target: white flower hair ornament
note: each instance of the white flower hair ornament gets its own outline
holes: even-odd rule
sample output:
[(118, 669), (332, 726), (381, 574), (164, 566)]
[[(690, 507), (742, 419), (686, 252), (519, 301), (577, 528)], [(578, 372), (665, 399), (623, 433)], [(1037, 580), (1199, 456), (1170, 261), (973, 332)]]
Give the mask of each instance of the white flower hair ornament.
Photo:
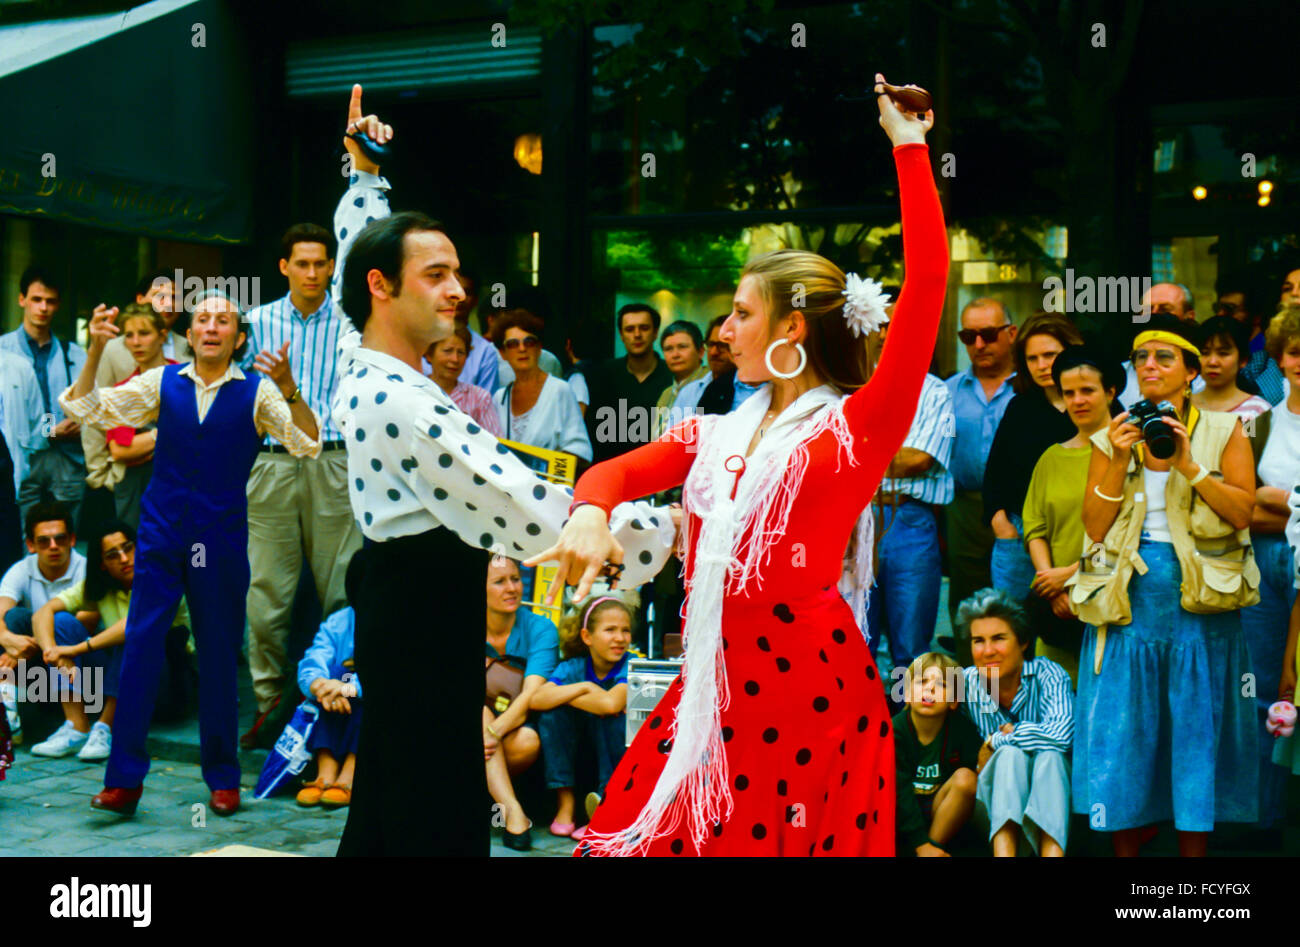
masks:
[(854, 273), (848, 273), (846, 280), (846, 289), (842, 292), (846, 299), (843, 308), (846, 321), (856, 337), (860, 338), (878, 330), (890, 320), (886, 308), (892, 301), (882, 285), (869, 278), (863, 278)]

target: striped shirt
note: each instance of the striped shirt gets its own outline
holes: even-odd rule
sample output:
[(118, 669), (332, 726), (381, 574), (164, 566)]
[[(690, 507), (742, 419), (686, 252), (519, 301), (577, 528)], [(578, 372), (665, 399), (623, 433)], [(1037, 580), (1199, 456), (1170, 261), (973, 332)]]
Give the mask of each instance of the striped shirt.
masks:
[(254, 371), (255, 356), (263, 351), (278, 352), (287, 341), (289, 364), (305, 402), (323, 421), (321, 436), (322, 442), (341, 440), (342, 435), (330, 417), (330, 407), (338, 387), (337, 350), (339, 337), (349, 326), (328, 292), (315, 312), (305, 315), (297, 310), (288, 294), (280, 299), (252, 310), (246, 316), (249, 334), (246, 356), (240, 365), (245, 372)]
[(913, 421), (903, 447), (922, 451), (934, 459), (934, 463), (920, 476), (901, 478), (885, 478), (880, 485), (881, 492), (905, 494), (928, 504), (946, 505), (954, 499), (954, 483), (949, 468), (955, 431), (955, 422), (950, 391), (943, 381), (931, 374), (926, 374)]
[[(979, 668), (965, 668), (964, 712), (995, 751), (1005, 745), (1013, 745), (1027, 752), (1054, 750), (1066, 753), (1070, 752), (1073, 736), (1073, 696), (1070, 678), (1065, 670), (1050, 659), (1039, 657), (1024, 661), (1019, 687), (1008, 710), (1004, 710), (979, 677)], [(1001, 733), (999, 728), (1008, 723), (1015, 725), (1011, 733)]]
[[(86, 396), (70, 399), (71, 386), (58, 397), (65, 414), (82, 424), (90, 424), (105, 430), (121, 426), (141, 428), (158, 421), (164, 366), (151, 369), (112, 388), (92, 389)], [(253, 420), (258, 434), (273, 436), (295, 457), (317, 457), (320, 453), (320, 442), (311, 438), (294, 423), (290, 407), (277, 387), (268, 378), (261, 378), (255, 396)], [(178, 372), (194, 382), (199, 423), (203, 421), (224, 384), (230, 380), (241, 380), (246, 376), (232, 361), (223, 375), (209, 386), (196, 375), (193, 363), (186, 363)]]

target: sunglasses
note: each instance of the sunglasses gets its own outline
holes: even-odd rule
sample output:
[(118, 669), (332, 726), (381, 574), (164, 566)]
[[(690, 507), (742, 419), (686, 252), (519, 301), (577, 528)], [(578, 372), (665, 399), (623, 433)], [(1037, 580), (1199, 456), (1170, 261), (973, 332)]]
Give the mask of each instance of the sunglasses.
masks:
[(707, 347), (710, 351), (715, 350), (725, 350), (729, 349), (729, 344), (721, 341), (715, 341), (713, 342), (707, 342)]
[(70, 544), (71, 540), (70, 534), (66, 532), (62, 532), (52, 536), (46, 535), (37, 536), (34, 541), (37, 548), (51, 548), (55, 546), (66, 546)]
[(977, 338), (982, 339), (985, 344), (994, 344), (1003, 330), (1010, 328), (1010, 323), (999, 326), (979, 329), (962, 329), (957, 334), (960, 341), (965, 345), (973, 345)]
[(540, 345), (540, 341), (536, 336), (528, 335), (522, 339), (516, 338), (509, 339), (504, 342), (503, 347), (506, 350), (513, 350), (521, 348), (535, 348)]
[(107, 561), (113, 561), (124, 560), (134, 552), (135, 545), (132, 541), (128, 541), (120, 546), (112, 548), (103, 554), (103, 558)]
[(1163, 368), (1169, 368), (1174, 366), (1178, 360), (1178, 356), (1176, 352), (1168, 350), (1159, 350), (1151, 352), (1141, 348), (1132, 352), (1131, 361), (1135, 368), (1140, 367), (1153, 357), (1158, 365)]

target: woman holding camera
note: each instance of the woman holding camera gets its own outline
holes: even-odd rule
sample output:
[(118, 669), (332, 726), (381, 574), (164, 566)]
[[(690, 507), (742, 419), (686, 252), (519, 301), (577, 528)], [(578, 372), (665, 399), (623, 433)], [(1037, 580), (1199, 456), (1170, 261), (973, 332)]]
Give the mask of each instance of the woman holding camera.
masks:
[(1258, 773), (1253, 700), (1241, 694), (1249, 662), (1238, 609), (1258, 601), (1259, 572), (1250, 547), (1249, 528), (1256, 495), (1251, 448), (1235, 415), (1200, 410), (1190, 403), (1190, 386), (1201, 366), (1193, 326), (1156, 314), (1134, 339), (1132, 359), (1143, 399), (1095, 435), (1083, 510), (1084, 528), (1091, 544), (1070, 584), (1077, 612), (1087, 623), (1079, 670), (1073, 786), (1075, 812), (1088, 813), (1094, 829), (1111, 832), (1116, 855), (1136, 856), (1144, 827), (1172, 819), (1183, 856), (1204, 856), (1208, 834), (1217, 822), (1252, 822), (1256, 818)]

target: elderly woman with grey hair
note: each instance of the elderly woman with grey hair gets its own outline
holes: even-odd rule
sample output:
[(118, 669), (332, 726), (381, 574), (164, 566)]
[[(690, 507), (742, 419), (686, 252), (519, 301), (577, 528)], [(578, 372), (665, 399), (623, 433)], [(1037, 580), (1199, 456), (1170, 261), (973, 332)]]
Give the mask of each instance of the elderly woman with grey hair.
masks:
[(963, 707), (985, 741), (978, 758), (977, 801), (982, 804), (990, 819), (990, 838), (995, 856), (1015, 856), (1022, 838), (1038, 855), (1063, 857), (1068, 839), (1071, 776), (1068, 758), (1073, 734), (1073, 698), (1070, 677), (1061, 666), (1046, 658), (1025, 658), (1033, 639), (1024, 609), (1005, 591), (985, 587), (962, 602), (957, 609), (957, 634), (970, 642), (973, 666), (966, 668)]
[(243, 633), (250, 572), (247, 550), (247, 479), (265, 434), (272, 435), (295, 456), (319, 456), (319, 419), (301, 398), (287, 359), (288, 342), (277, 353), (261, 352), (255, 364), (265, 378), (247, 377), (232, 360), (247, 338), (239, 306), (226, 294), (210, 289), (195, 302), (187, 336), (194, 353), (194, 363), (153, 368), (117, 387), (96, 389), (93, 382), (105, 344), (120, 332), (112, 321), (117, 312), (100, 305), (91, 319), (89, 356), (76, 383), (59, 397), (65, 413), (80, 422), (102, 427), (157, 425), (153, 475), (144, 491), (114, 737), (103, 791), (91, 800), (92, 807), (128, 815), (135, 811), (149, 765), (146, 738), (163, 658), (164, 640), (183, 594), (191, 608), (201, 676), (200, 711), (201, 764), (215, 814), (228, 816), (239, 808), (240, 769), (237, 754), (236, 656)]

